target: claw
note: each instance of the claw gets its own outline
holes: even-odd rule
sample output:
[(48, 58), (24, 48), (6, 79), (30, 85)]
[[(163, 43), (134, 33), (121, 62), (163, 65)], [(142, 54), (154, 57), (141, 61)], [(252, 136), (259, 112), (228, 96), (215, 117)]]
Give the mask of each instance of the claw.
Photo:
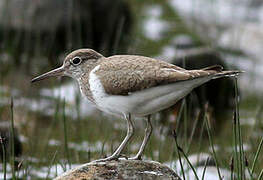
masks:
[(127, 161), (129, 159), (126, 155), (122, 154), (120, 154), (121, 159), (122, 158), (125, 158)]
[(113, 161), (113, 160), (118, 161), (118, 158), (121, 156), (110, 156), (106, 158), (105, 158), (92, 161), (93, 162), (100, 162)]
[(142, 160), (142, 158), (140, 154), (139, 156), (131, 157), (133, 158), (127, 158), (130, 160)]

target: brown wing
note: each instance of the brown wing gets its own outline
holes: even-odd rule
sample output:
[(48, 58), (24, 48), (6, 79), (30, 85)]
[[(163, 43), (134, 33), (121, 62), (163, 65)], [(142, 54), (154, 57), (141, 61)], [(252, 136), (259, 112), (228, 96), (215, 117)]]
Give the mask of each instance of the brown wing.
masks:
[(137, 91), (160, 85), (182, 81), (217, 73), (215, 70), (195, 70), (189, 71), (174, 65), (165, 62), (150, 58), (141, 56), (127, 55), (119, 55), (117, 56), (111, 56), (105, 61), (100, 64), (100, 68), (96, 72), (96, 74), (99, 75), (105, 90), (108, 94), (119, 95), (128, 95), (128, 93)]

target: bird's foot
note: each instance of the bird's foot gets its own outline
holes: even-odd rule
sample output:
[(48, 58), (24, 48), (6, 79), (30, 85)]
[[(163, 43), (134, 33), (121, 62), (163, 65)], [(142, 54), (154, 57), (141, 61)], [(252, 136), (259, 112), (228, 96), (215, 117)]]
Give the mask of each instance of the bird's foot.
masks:
[(106, 158), (105, 158), (92, 161), (93, 162), (103, 162), (115, 160), (117, 161), (119, 157), (117, 156), (110, 156)]
[(127, 159), (130, 160), (142, 160), (142, 159), (141, 155), (136, 156), (138, 155), (135, 156)]
[(122, 157), (126, 159), (127, 159), (129, 158), (125, 155), (122, 154), (118, 155), (112, 155), (106, 158), (95, 160), (91, 162), (100, 162), (113, 161), (113, 160), (118, 161), (120, 157), (121, 159)]

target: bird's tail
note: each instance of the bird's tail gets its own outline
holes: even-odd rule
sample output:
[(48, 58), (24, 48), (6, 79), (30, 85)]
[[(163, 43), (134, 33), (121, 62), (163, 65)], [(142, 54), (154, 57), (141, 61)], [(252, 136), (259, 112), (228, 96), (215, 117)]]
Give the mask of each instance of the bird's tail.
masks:
[(221, 72), (220, 72), (214, 75), (213, 79), (215, 79), (223, 77), (235, 77), (239, 75), (241, 73), (243, 73), (243, 71), (223, 71)]
[(230, 71), (223, 71), (223, 67), (219, 65), (213, 65), (215, 66), (210, 66), (202, 69), (202, 70), (209, 71), (214, 71), (214, 75), (212, 79), (215, 79), (223, 77), (235, 77), (239, 75), (239, 74), (244, 72), (245, 71), (232, 70), (234, 71), (228, 70)]

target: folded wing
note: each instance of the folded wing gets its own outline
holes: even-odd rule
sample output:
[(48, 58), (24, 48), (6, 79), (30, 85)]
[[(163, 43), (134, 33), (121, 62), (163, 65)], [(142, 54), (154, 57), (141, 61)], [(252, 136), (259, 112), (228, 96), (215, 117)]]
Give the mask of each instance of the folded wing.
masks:
[(117, 56), (114, 56), (107, 58), (108, 60), (100, 64), (100, 66), (96, 73), (100, 78), (105, 89), (106, 93), (113, 95), (127, 95), (133, 92), (161, 85), (183, 81), (206, 76), (209, 78), (216, 74), (224, 72), (221, 66), (213, 66), (199, 70), (186, 70), (177, 66), (161, 61), (154, 59), (146, 57), (129, 55), (121, 55)]

